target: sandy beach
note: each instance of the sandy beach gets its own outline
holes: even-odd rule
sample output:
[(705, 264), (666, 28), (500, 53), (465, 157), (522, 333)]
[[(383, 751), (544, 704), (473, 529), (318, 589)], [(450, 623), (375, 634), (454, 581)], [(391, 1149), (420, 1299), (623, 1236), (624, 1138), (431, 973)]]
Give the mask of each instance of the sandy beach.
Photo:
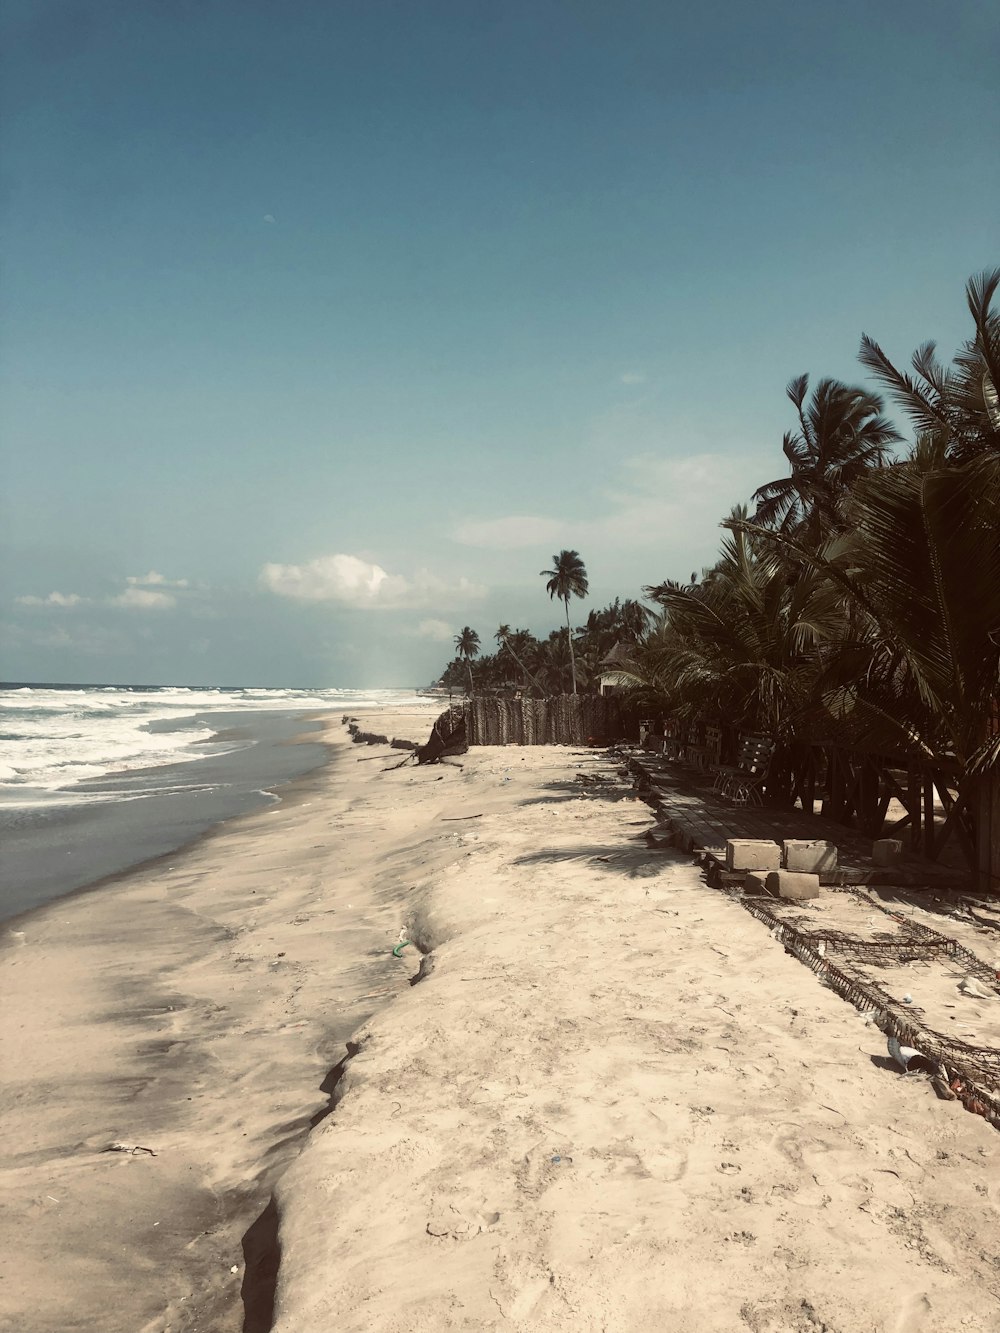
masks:
[[(410, 1332), (413, 1328), (575, 1333), (935, 1333), (946, 1328), (992, 1333), (1000, 1326), (1000, 1136), (982, 1120), (890, 1068), (884, 1038), (677, 853), (645, 846), (653, 818), (602, 754), (559, 748), (473, 750), (456, 765), (386, 770), (400, 752), (351, 745), (336, 718), (332, 765), (292, 786), (279, 808), (234, 822), (176, 857), (16, 922), (1, 958), (6, 1015), (0, 1328), (19, 1333), (216, 1333)], [(370, 729), (424, 740), (428, 716), (380, 716)]]
[[(6, 924), (2, 933), (3, 1077), (0, 1110), (0, 1327), (8, 1333), (144, 1333), (243, 1328), (244, 1235), (266, 1208), (272, 1185), (329, 1099), (321, 1086), (355, 1028), (403, 980), (389, 950), (398, 932), (397, 886), (371, 877), (372, 827), (392, 827), (394, 815), (375, 814), (350, 746), (338, 717), (330, 722), (331, 764), (283, 788), (281, 805), (229, 822), (196, 843), (91, 892), (73, 895)], [(396, 722), (423, 737), (429, 724), (421, 716)], [(247, 1243), (267, 1249), (267, 1218)]]

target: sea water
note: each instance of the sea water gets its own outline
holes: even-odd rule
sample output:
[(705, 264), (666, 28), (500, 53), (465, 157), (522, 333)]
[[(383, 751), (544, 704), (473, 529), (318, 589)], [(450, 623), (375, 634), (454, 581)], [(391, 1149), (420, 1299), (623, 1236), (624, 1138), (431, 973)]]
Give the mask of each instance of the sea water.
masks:
[(327, 755), (315, 716), (402, 704), (436, 711), (434, 702), (401, 690), (217, 688), (14, 684), (0, 685), (0, 918), (6, 918), (182, 845), (223, 820), (276, 801), (275, 787), (322, 765)]

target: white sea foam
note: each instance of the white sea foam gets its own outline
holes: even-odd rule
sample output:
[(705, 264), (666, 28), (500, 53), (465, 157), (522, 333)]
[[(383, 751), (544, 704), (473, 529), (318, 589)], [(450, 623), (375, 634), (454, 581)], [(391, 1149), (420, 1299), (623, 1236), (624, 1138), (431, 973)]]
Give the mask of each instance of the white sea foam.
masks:
[[(253, 742), (232, 740), (208, 744), (215, 728), (203, 714), (242, 712), (372, 709), (398, 702), (437, 711), (439, 703), (401, 690), (353, 690), (237, 689), (177, 687), (154, 689), (111, 687), (50, 688), (21, 686), (0, 691), (0, 795), (6, 802), (36, 792), (66, 791), (89, 779), (204, 757)], [(129, 792), (133, 800), (143, 793)]]

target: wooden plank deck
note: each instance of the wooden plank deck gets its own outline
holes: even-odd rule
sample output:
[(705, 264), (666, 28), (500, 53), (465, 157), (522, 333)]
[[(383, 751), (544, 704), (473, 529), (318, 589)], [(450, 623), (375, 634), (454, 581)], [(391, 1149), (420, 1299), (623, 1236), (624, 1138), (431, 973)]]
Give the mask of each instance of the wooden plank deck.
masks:
[(821, 882), (830, 885), (875, 884), (965, 891), (971, 887), (971, 877), (911, 855), (893, 867), (874, 867), (871, 857), (872, 840), (831, 820), (797, 810), (734, 805), (712, 791), (710, 777), (654, 754), (632, 754), (628, 764), (675, 846), (698, 856), (705, 865), (711, 882), (723, 887), (741, 884), (745, 874), (726, 870), (725, 844), (735, 838), (782, 840), (788, 838), (827, 839), (838, 846), (838, 869), (833, 874), (821, 876)]

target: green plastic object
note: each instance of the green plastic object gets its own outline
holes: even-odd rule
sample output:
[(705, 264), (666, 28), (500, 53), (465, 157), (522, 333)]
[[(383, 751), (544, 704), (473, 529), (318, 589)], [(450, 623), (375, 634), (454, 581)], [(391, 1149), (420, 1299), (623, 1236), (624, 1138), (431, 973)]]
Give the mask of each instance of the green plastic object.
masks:
[(412, 942), (408, 941), (403, 941), (393, 948), (392, 953), (394, 957), (399, 958), (401, 955), (401, 950)]

